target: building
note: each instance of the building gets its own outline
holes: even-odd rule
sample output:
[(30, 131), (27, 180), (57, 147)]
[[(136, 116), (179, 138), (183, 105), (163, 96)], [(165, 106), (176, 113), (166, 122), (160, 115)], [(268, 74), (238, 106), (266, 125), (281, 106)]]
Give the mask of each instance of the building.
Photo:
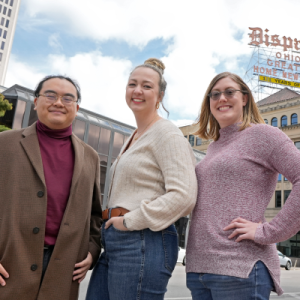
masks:
[[(106, 208), (109, 183), (109, 171), (110, 167), (118, 155), (124, 143), (135, 129), (134, 127), (82, 108), (79, 108), (76, 118), (73, 123), (73, 131), (78, 137), (96, 150), (100, 158), (100, 170), (101, 168), (100, 184), (103, 202), (102, 207)], [(34, 109), (34, 91), (19, 85), (15, 85), (2, 92), (6, 99), (13, 104), (13, 110), (7, 111), (4, 117), (0, 117), (0, 125), (4, 125), (9, 128), (16, 129), (24, 128), (34, 123), (37, 119), (37, 115)], [(179, 246), (185, 247), (187, 238), (188, 228), (188, 218), (181, 218), (176, 223), (179, 239)], [(194, 149), (194, 153), (197, 163), (206, 155), (202, 152)]]
[(21, 0), (0, 0), (0, 85), (4, 85), (8, 64), (14, 36), (20, 4)]
[[(265, 123), (279, 128), (285, 133), (286, 133), (300, 151), (300, 125), (299, 121), (300, 113), (300, 94), (288, 88), (284, 88), (256, 103), (265, 122)], [(277, 214), (283, 206), (292, 189), (292, 184), (283, 176), (279, 173), (276, 190), (269, 204), (265, 213), (265, 217), (267, 221), (271, 221)], [(193, 134), (196, 130), (197, 126), (192, 124), (187, 126), (179, 127), (188, 140), (193, 148), (205, 153), (211, 141), (204, 140), (197, 137)], [(300, 258), (300, 231), (289, 240), (279, 243), (277, 246), (282, 253), (293, 258)], [(300, 260), (298, 259), (298, 264), (300, 267)]]

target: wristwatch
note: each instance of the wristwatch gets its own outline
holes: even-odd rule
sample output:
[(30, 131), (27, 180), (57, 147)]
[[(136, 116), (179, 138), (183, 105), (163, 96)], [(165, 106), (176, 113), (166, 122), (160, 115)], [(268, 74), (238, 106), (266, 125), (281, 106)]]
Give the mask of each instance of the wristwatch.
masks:
[(126, 222), (124, 217), (123, 219), (123, 225), (126, 229), (127, 227)]

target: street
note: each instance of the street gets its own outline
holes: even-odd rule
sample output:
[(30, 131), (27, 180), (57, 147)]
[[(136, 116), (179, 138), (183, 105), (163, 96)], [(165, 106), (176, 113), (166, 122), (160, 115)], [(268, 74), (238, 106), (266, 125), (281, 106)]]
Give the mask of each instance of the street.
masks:
[[(185, 267), (178, 263), (169, 282), (168, 290), (165, 296), (165, 300), (192, 300), (191, 294), (185, 285)], [(293, 270), (287, 271), (283, 268), (281, 268), (281, 285), (284, 290), (284, 294), (280, 298), (273, 292), (270, 299), (291, 299), (300, 299), (300, 269)], [(80, 287), (80, 293), (79, 300), (84, 300), (89, 279), (91, 272), (88, 272), (86, 279), (83, 282)]]

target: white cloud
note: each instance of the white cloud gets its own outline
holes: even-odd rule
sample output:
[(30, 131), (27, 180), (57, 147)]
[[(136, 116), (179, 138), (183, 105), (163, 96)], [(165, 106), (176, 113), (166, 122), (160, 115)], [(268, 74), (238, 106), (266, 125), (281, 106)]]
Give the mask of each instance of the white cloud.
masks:
[(60, 35), (58, 33), (54, 33), (49, 36), (48, 41), (49, 46), (51, 46), (54, 50), (59, 51), (63, 50), (63, 48), (60, 42)]
[[(248, 27), (255, 27), (268, 28), (271, 34), (278, 34), (300, 39), (297, 26), (291, 26), (291, 22), (297, 20), (300, 4), (298, 0), (288, 0), (284, 1), (285, 10), (281, 10), (284, 2), (277, 0), (271, 2), (258, 0), (218, 0), (210, 1), (188, 0), (184, 1), (174, 0), (153, 0), (149, 2), (137, 0), (89, 0), (84, 3), (79, 0), (66, 1), (56, 0), (25, 0), (21, 3), (26, 6), (29, 22), (40, 24), (38, 20), (44, 20), (47, 24), (52, 23), (60, 26), (61, 30), (74, 37), (84, 37), (95, 41), (118, 40), (124, 41), (141, 49), (151, 40), (159, 38), (168, 39), (172, 38), (175, 43), (169, 46), (163, 59), (166, 66), (165, 74), (168, 84), (166, 99), (167, 108), (171, 111), (170, 119), (196, 119), (206, 88), (211, 80), (216, 74), (216, 67), (224, 66), (224, 70), (235, 72), (243, 76), (245, 71), (237, 59), (246, 55), (250, 58), (251, 50), (249, 46)], [(124, 92), (125, 84), (131, 65), (129, 61), (105, 57), (98, 53), (92, 52), (69, 57), (53, 55), (49, 57), (49, 64), (58, 72), (71, 72), (79, 81), (87, 100), (84, 104), (88, 108), (125, 122), (130, 119), (124, 109)], [(11, 76), (12, 70), (8, 70)], [(39, 73), (39, 68), (35, 67)]]

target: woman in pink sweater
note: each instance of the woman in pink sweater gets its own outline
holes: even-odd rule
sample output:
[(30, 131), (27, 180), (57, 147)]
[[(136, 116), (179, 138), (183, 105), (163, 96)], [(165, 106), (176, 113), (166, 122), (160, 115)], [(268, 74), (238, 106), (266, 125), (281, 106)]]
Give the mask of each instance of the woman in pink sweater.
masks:
[[(286, 240), (295, 234), (300, 228), (300, 152), (283, 132), (277, 128), (264, 124), (249, 88), (238, 75), (227, 72), (218, 75), (211, 81), (204, 98), (199, 119), (199, 129), (196, 133), (202, 138), (215, 140), (208, 147), (206, 157), (196, 167), (198, 183), (198, 195), (196, 207), (193, 212), (187, 248), (187, 286), (191, 290), (193, 299), (210, 300), (232, 300), (269, 299), (271, 290), (275, 290), (280, 296), (283, 292), (280, 286), (280, 266), (275, 243)], [(264, 213), (275, 189), (279, 172), (284, 175), (294, 186), (284, 206), (271, 222), (265, 222)]]

